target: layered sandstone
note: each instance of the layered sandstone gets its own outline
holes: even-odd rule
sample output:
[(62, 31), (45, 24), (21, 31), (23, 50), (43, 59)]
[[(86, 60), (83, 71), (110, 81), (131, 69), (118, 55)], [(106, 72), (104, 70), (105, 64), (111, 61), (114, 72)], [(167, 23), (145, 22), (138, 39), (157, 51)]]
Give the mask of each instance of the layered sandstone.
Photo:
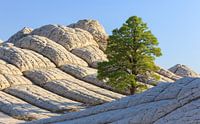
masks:
[[(97, 78), (97, 62), (108, 61), (104, 52), (108, 36), (102, 26), (98, 21), (92, 20), (81, 20), (68, 26), (62, 25), (46, 25), (36, 29), (24, 28), (9, 38), (6, 42), (0, 43), (0, 123), (16, 123), (40, 119), (37, 121), (32, 121), (31, 123), (81, 123), (126, 123), (130, 122), (139, 123), (150, 123), (154, 122), (159, 123), (166, 122), (166, 120), (171, 119), (173, 115), (168, 117), (167, 114), (172, 112), (180, 114), (180, 116), (187, 117), (177, 110), (181, 108), (187, 104), (191, 107), (188, 101), (192, 101), (198, 97), (198, 79), (187, 78), (183, 80), (179, 80), (183, 75), (179, 76), (169, 71), (162, 68), (155, 74), (161, 76), (160, 81), (157, 82), (158, 86), (152, 89), (151, 79), (146, 82), (139, 82), (151, 89), (144, 93), (128, 97), (121, 94), (129, 94), (129, 91), (120, 92)], [(155, 113), (155, 117), (150, 114)], [(172, 82), (177, 81), (177, 83)]]

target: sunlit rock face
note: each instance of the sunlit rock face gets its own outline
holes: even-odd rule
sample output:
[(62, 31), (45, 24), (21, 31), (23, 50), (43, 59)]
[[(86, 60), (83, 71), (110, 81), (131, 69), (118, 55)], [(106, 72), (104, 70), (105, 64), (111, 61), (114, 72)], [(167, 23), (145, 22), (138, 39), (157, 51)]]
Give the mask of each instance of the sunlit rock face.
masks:
[(10, 37), (7, 41), (8, 42), (13, 42), (18, 40), (26, 36), (31, 33), (33, 29), (26, 27), (25, 27)]
[(196, 124), (200, 123), (200, 115), (199, 117), (200, 111), (200, 78), (193, 78), (187, 77), (179, 80), (173, 83), (163, 83), (144, 92), (140, 94), (135, 95), (123, 98), (122, 99), (105, 104), (87, 109), (83, 111), (72, 113), (67, 114), (57, 117), (53, 117), (49, 119), (42, 119), (38, 121), (32, 122), (31, 123), (45, 123), (68, 124), (102, 124), (106, 123), (119, 124)]
[(99, 62), (108, 61), (104, 52), (106, 45), (108, 36), (103, 27), (98, 21), (92, 20), (81, 20), (68, 26), (52, 24), (42, 26), (35, 29), (28, 28), (24, 28), (9, 38), (6, 42), (0, 43), (0, 123), (16, 123), (27, 122), (35, 124), (40, 123), (57, 123), (81, 124), (118, 123), (124, 124), (129, 123), (138, 124), (165, 123), (174, 121), (178, 123), (184, 121), (190, 114), (193, 118), (194, 112), (189, 110), (198, 111), (198, 103), (199, 79), (188, 78), (180, 79), (183, 77), (161, 68), (155, 74), (160, 76), (160, 80), (157, 82), (158, 86), (151, 85), (152, 80), (142, 81), (140, 83), (144, 84), (150, 89), (143, 93), (128, 97), (124, 95), (130, 95), (129, 91), (120, 92), (97, 78), (97, 66)]
[(80, 20), (76, 23), (71, 24), (67, 27), (78, 28), (80, 28), (85, 30), (91, 33), (94, 38), (97, 42), (102, 50), (105, 50), (106, 48), (107, 41), (108, 37), (107, 33), (105, 31), (104, 27), (96, 20), (90, 20), (84, 19), (86, 20)]
[(200, 77), (200, 75), (194, 71), (190, 68), (185, 65), (178, 64), (174, 66), (169, 69), (169, 71), (170, 71), (175, 74), (183, 77)]
[(98, 80), (97, 75), (97, 62), (107, 61), (107, 58), (103, 51), (99, 48), (98, 40), (88, 31), (80, 28), (72, 28), (62, 25), (50, 25), (52, 24), (40, 27), (36, 29), (24, 28), (12, 36), (5, 42), (1, 41), (0, 44), (0, 123), (18, 123), (61, 115), (61, 114), (84, 110), (93, 106), (113, 101), (125, 97), (125, 95), (119, 93), (102, 81)]

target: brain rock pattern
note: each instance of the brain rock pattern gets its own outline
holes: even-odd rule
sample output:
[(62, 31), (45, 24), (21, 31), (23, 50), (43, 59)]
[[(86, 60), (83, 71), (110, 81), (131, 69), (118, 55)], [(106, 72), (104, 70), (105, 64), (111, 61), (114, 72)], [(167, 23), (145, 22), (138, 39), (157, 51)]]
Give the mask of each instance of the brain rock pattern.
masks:
[[(128, 97), (123, 96), (129, 92), (120, 93), (108, 85), (103, 81), (98, 80), (97, 75), (97, 63), (103, 61), (108, 61), (106, 56), (103, 52), (108, 36), (103, 28), (98, 21), (90, 20), (82, 20), (68, 26), (60, 25), (46, 25), (36, 29), (24, 28), (12, 36), (5, 42), (0, 43), (0, 123), (31, 123), (35, 124), (40, 123), (59, 123), (80, 124), (118, 123), (122, 124), (131, 123), (135, 124), (138, 123), (144, 124), (149, 123), (156, 123), (156, 124), (177, 122), (178, 123), (186, 122), (185, 120), (196, 123), (199, 118), (192, 120), (187, 118), (198, 113), (199, 83), (199, 79), (187, 78), (179, 80), (183, 76), (179, 76), (169, 71), (161, 68), (156, 74), (161, 76), (160, 84), (156, 87), (146, 84), (150, 89), (144, 93)], [(175, 83), (171, 82), (178, 81)]]

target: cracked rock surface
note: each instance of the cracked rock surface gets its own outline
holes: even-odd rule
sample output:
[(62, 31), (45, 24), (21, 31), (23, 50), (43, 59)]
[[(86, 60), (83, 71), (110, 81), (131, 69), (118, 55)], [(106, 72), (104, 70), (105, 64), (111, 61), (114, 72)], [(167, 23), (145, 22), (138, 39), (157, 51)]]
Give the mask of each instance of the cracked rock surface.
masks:
[(15, 119), (1, 112), (0, 113), (0, 123), (3, 124), (13, 124), (18, 123), (22, 123), (25, 121)]
[(88, 64), (84, 61), (78, 57), (66, 50), (65, 48), (51, 40), (47, 38), (40, 36), (34, 35), (30, 35), (26, 37), (25, 37), (20, 40), (13, 42), (14, 45), (21, 48), (28, 49), (32, 50), (41, 54), (49, 59), (53, 62), (58, 66), (60, 66), (66, 64), (73, 64), (77, 65), (88, 66)]
[(8, 39), (7, 42), (14, 42), (26, 36), (31, 33), (33, 29), (26, 27), (25, 27), (19, 31)]
[(200, 78), (194, 78), (186, 77), (188, 78), (183, 78), (179, 80), (174, 83), (163, 83), (155, 87), (150, 89), (143, 93), (123, 98), (119, 100), (94, 107), (86, 109), (86, 110), (78, 112), (66, 114), (58, 117), (53, 117), (49, 119), (42, 119), (38, 121), (32, 121), (39, 124), (44, 122), (47, 123), (66, 124), (86, 124), (90, 123), (95, 124), (109, 123), (116, 124), (175, 124), (173, 123), (180, 124), (194, 124), (199, 123), (200, 118), (199, 114), (200, 98)]
[(88, 32), (79, 28), (70, 28), (65, 26), (59, 25), (47, 25), (45, 26), (44, 26), (34, 30), (33, 31), (31, 34), (42, 36), (46, 37), (60, 44), (68, 50), (70, 51), (75, 48), (78, 48), (90, 45), (98, 46), (98, 45), (95, 40), (94, 40), (92, 35)]
[(174, 66), (169, 69), (169, 71), (170, 71), (175, 74), (183, 77), (200, 77), (200, 75), (198, 74), (190, 68), (185, 65), (178, 64)]
[(96, 68), (97, 68), (97, 63), (104, 61), (107, 61), (106, 55), (102, 52), (104, 51), (101, 51), (98, 47), (94, 46), (84, 46), (86, 47), (77, 48), (72, 50), (72, 53), (78, 56), (86, 61), (91, 67)]
[(46, 90), (35, 85), (19, 85), (17, 86), (13, 86), (8, 88), (4, 90), (5, 92), (22, 99), (32, 104), (48, 110), (54, 112), (77, 111), (84, 108), (84, 105), (81, 103), (68, 99), (62, 97)]
[(67, 74), (60, 70), (56, 68), (52, 68), (54, 69), (42, 70), (38, 70), (26, 71), (25, 74), (28, 78), (37, 84), (45, 88), (46, 89), (63, 96), (68, 97), (74, 100), (88, 104), (99, 104), (107, 101), (112, 101), (114, 97), (116, 99), (123, 97), (124, 96), (113, 92), (93, 85), (77, 79), (68, 74)]
[[(127, 97), (121, 94), (130, 94), (128, 91), (120, 92), (97, 78), (97, 62), (108, 61), (104, 52), (108, 36), (103, 27), (98, 21), (92, 20), (81, 20), (68, 26), (51, 24), (40, 27), (36, 29), (24, 28), (12, 36), (6, 41), (0, 44), (0, 123), (12, 124), (19, 123), (53, 123), (86, 124), (115, 123), (124, 124), (129, 123), (138, 124), (149, 124), (154, 123), (158, 124), (165, 123), (198, 123), (199, 118), (197, 116), (199, 108), (199, 79), (195, 78), (189, 78), (181, 79), (183, 75), (179, 76), (169, 71), (162, 68), (157, 73), (161, 78), (157, 86), (152, 89), (153, 85), (142, 81), (140, 83), (145, 84), (150, 89), (143, 93)], [(176, 84), (172, 82), (177, 81)], [(38, 119), (38, 121), (31, 121)]]
[(23, 49), (13, 46), (0, 46), (0, 59), (2, 59), (16, 66), (22, 71), (24, 71), (37, 68), (44, 68), (55, 67), (55, 66), (50, 60), (39, 54), (33, 51), (25, 49)]
[(0, 92), (0, 111), (1, 111), (11, 116), (20, 120), (33, 120), (37, 119), (46, 118), (50, 116), (55, 116), (57, 115), (50, 112), (39, 108), (30, 104), (8, 94), (1, 91)]
[(105, 50), (106, 48), (108, 36), (106, 32), (105, 31), (104, 27), (96, 20), (90, 20), (84, 19), (86, 20), (80, 20), (76, 23), (71, 24), (67, 27), (78, 28), (80, 28), (89, 32), (90, 32), (99, 45), (102, 50)]

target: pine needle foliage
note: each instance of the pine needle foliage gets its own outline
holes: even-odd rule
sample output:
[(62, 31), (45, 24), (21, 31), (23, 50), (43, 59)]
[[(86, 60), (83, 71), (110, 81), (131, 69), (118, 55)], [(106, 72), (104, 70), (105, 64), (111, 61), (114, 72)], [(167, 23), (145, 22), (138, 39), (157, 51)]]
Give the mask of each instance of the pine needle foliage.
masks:
[(154, 77), (158, 78), (153, 73), (159, 69), (155, 64), (154, 62), (155, 58), (161, 56), (161, 50), (158, 46), (158, 43), (159, 44), (157, 39), (152, 33), (147, 26), (147, 24), (142, 21), (142, 19), (136, 16), (132, 16), (118, 29), (114, 29), (111, 36), (109, 36), (108, 44), (107, 48), (105, 52), (107, 54), (108, 60), (109, 61), (102, 62), (98, 64), (98, 77), (100, 80), (104, 80), (108, 83), (107, 84), (117, 89), (122, 91), (127, 90), (129, 90), (131, 94), (135, 94), (138, 90), (146, 88), (146, 86), (141, 83), (137, 82), (139, 81), (139, 77), (142, 77), (146, 79)]

